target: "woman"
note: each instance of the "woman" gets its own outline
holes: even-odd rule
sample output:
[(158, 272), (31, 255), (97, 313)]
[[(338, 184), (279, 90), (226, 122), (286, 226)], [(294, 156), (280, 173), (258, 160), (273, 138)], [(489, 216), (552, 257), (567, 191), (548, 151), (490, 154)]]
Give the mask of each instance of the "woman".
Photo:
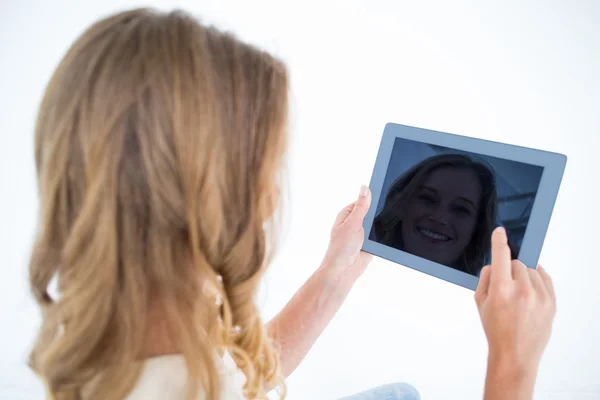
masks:
[(425, 159), (397, 179), (392, 185), (387, 195), (383, 209), (375, 218), (371, 235), (372, 239), (381, 243), (473, 275), (478, 275), (480, 270), (489, 260), (491, 234), (496, 225), (497, 199), (495, 177), (491, 169), (481, 163), (463, 155), (453, 154), (442, 154)]
[[(281, 61), (178, 12), (165, 14), (146, 10), (134, 10), (113, 15), (94, 24), (72, 46), (53, 75), (40, 106), (35, 136), (35, 153), (41, 208), (39, 228), (30, 263), (30, 286), (43, 312), (43, 323), (29, 363), (42, 378), (51, 399), (242, 399), (265, 398), (265, 390), (282, 385), (283, 378), (294, 370), (340, 306), (355, 280), (360, 276), (371, 258), (360, 251), (363, 236), (362, 221), (370, 204), (368, 189), (337, 217), (323, 264), (278, 316), (265, 327), (254, 302), (258, 284), (269, 261), (276, 229), (278, 178), (286, 148), (288, 76)], [(228, 354), (243, 374), (239, 380), (226, 369), (221, 357)], [(60, 296), (51, 298), (47, 286), (56, 276)], [(396, 390), (415, 399), (411, 388), (397, 386), (381, 390)]]
[[(269, 261), (277, 228), (278, 178), (286, 147), (288, 77), (284, 65), (273, 57), (212, 28), (206, 28), (185, 14), (134, 10), (113, 15), (94, 24), (72, 46), (53, 75), (40, 106), (35, 136), (35, 154), (40, 201), (40, 219), (30, 264), (30, 284), (44, 319), (29, 364), (45, 383), (49, 397), (56, 400), (138, 399), (266, 399), (265, 391), (279, 385), (295, 369), (341, 305), (356, 280), (363, 272), (372, 257), (360, 251), (364, 235), (362, 223), (370, 204), (370, 191), (363, 186), (358, 199), (340, 212), (332, 228), (329, 246), (319, 268), (274, 319), (264, 326), (254, 301), (258, 284)], [(520, 296), (511, 280), (502, 237), (497, 235), (495, 267), (483, 270), (477, 302), (490, 343), (490, 367), (485, 395), (517, 397), (532, 390), (539, 357), (549, 337), (553, 296)], [(415, 400), (419, 395), (410, 386), (393, 384), (350, 398), (354, 400), (375, 399)], [(225, 368), (224, 356), (230, 355), (241, 376)], [(59, 295), (51, 297), (48, 287), (56, 279)], [(502, 281), (502, 302), (496, 299)], [(516, 365), (519, 375), (509, 373)]]

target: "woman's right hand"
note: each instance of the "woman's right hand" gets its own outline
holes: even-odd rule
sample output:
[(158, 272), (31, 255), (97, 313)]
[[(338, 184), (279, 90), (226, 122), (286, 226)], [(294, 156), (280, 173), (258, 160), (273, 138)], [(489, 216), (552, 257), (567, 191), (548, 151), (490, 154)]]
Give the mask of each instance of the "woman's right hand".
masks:
[(537, 373), (537, 369), (543, 352), (549, 340), (556, 308), (556, 301), (551, 277), (540, 267), (536, 270), (528, 268), (518, 260), (512, 260), (505, 230), (499, 227), (492, 235), (492, 264), (482, 270), (475, 297), (485, 333), (489, 344), (488, 369), (486, 382), (485, 399), (531, 399)]

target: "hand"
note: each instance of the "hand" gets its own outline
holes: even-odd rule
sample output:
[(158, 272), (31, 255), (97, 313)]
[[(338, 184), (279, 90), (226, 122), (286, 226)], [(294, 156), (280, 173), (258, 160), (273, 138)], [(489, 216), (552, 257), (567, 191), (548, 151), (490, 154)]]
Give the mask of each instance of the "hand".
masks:
[[(503, 393), (512, 399), (521, 398), (530, 398), (528, 391), (532, 393), (538, 366), (543, 352), (549, 340), (556, 308), (556, 301), (552, 281), (549, 275), (539, 265), (537, 270), (528, 268), (518, 260), (512, 260), (505, 230), (499, 227), (492, 235), (492, 265), (483, 268), (475, 295), (475, 299), (489, 346), (488, 384), (487, 389), (506, 384), (507, 380), (511, 380), (513, 388), (522, 385), (522, 392), (507, 395), (505, 385)], [(490, 398), (506, 398), (501, 396), (496, 397), (486, 390)]]
[(371, 200), (371, 194), (368, 187), (363, 186), (357, 200), (347, 206), (338, 214), (331, 232), (329, 247), (326, 253), (323, 264), (327, 266), (335, 273), (347, 273), (351, 276), (356, 277), (360, 276), (364, 271), (369, 263), (372, 259), (372, 255), (361, 251), (364, 239), (363, 220), (369, 209)]

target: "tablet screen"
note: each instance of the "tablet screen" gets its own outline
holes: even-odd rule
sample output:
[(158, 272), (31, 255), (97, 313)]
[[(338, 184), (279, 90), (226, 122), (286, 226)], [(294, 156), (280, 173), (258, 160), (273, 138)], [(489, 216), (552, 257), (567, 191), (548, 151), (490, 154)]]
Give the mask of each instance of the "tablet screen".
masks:
[(493, 229), (500, 225), (506, 227), (513, 259), (518, 257), (542, 175), (543, 167), (459, 150), (396, 137), (369, 236), (373, 241), (455, 269), (478, 277), (481, 267), (490, 263), (490, 240)]

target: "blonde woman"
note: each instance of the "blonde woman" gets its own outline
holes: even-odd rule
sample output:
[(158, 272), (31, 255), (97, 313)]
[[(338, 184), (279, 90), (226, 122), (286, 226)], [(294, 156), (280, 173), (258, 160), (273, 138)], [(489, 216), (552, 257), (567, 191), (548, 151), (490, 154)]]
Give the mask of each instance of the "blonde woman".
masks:
[[(369, 188), (363, 187), (357, 200), (342, 210), (335, 221), (328, 250), (321, 265), (278, 316), (264, 325), (254, 301), (257, 287), (269, 261), (277, 226), (278, 178), (286, 147), (288, 77), (285, 66), (272, 56), (213, 28), (204, 26), (184, 13), (139, 9), (112, 15), (95, 23), (74, 43), (52, 76), (40, 107), (35, 136), (35, 153), (40, 199), (40, 220), (30, 265), (30, 285), (43, 314), (43, 323), (31, 355), (30, 367), (43, 379), (50, 399), (261, 399), (269, 389), (284, 387), (283, 380), (294, 370), (331, 319), (371, 258), (360, 251), (363, 239), (362, 220), (370, 204)], [(536, 366), (535, 357), (525, 357), (532, 350), (512, 346), (510, 323), (525, 318), (512, 309), (507, 282), (501, 302), (495, 302), (494, 276), (487, 267), (482, 274), (483, 291), (478, 300), (486, 328), (491, 327), (490, 346), (493, 386), (511, 381), (522, 394), (532, 380), (523, 383), (504, 368), (507, 362), (520, 361), (515, 366)], [(356, 396), (361, 399), (413, 399), (419, 396), (409, 385), (388, 385)], [(533, 315), (539, 333), (552, 319), (549, 311)], [(493, 341), (500, 305), (505, 333)], [(49, 286), (56, 277), (58, 296), (49, 295)], [(236, 368), (228, 369), (223, 359), (230, 356)]]
[[(481, 269), (489, 260), (490, 246), (489, 238), (496, 224), (497, 206), (496, 177), (491, 167), (464, 155), (454, 154), (441, 154), (423, 160), (395, 180), (385, 197), (384, 207), (374, 220), (371, 238), (381, 243), (473, 275), (478, 276)], [(445, 237), (445, 241), (433, 242), (419, 230), (427, 229)]]

